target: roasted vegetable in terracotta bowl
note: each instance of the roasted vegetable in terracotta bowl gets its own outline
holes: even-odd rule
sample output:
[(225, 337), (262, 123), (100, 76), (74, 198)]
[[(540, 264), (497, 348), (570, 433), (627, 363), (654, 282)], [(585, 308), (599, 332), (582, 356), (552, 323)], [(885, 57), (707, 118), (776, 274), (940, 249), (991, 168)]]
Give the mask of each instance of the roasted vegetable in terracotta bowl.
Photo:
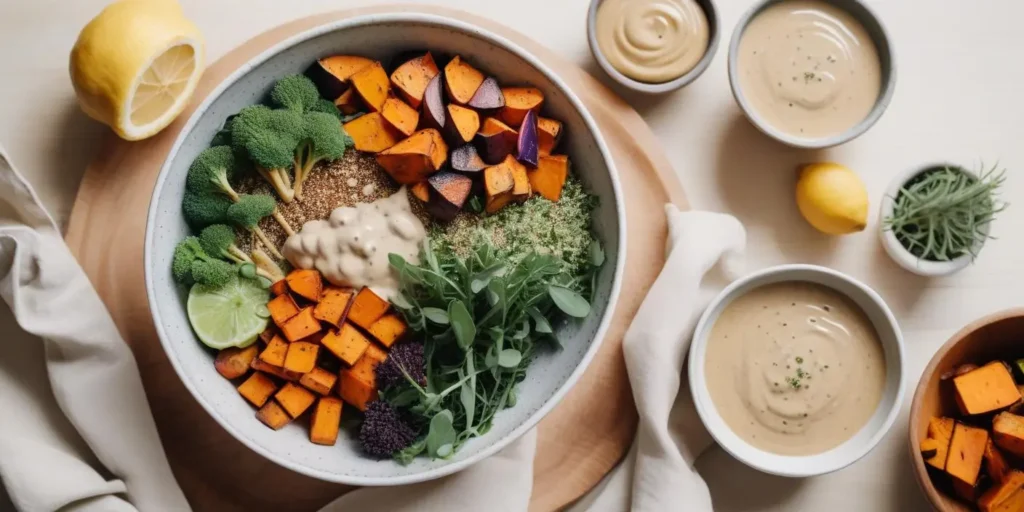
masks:
[(355, 485), (400, 485), (441, 477), (486, 458), (535, 426), (572, 387), (598, 349), (614, 308), (624, 262), (625, 224), (617, 177), (607, 147), (583, 105), (555, 73), (509, 41), (471, 25), (432, 15), (408, 13), (358, 17), (331, 23), (296, 36), (263, 53), (220, 84), (188, 120), (161, 171), (150, 206), (145, 247), (146, 284), (154, 322), (167, 355), (189, 392), (226, 430), (248, 447), (287, 468), (324, 480)]
[(1024, 510), (1024, 399), (1021, 394), (1024, 384), (1024, 309), (1018, 308), (993, 314), (973, 322), (956, 333), (935, 355), (923, 373), (913, 400), (910, 417), (909, 447), (916, 478), (930, 503), (941, 512), (995, 512)]

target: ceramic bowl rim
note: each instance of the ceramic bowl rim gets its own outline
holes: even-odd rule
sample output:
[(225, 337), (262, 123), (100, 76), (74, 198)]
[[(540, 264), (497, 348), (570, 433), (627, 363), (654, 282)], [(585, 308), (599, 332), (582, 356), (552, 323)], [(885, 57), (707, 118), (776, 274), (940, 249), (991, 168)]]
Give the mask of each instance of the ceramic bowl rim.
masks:
[(714, 0), (695, 0), (704, 12), (709, 24), (709, 39), (707, 48), (701, 58), (689, 71), (674, 79), (659, 83), (650, 83), (638, 81), (628, 77), (613, 67), (605, 56), (598, 43), (596, 33), (596, 22), (598, 7), (606, 0), (591, 0), (587, 18), (587, 31), (588, 43), (591, 53), (603, 71), (620, 85), (634, 91), (647, 94), (661, 94), (671, 92), (690, 84), (702, 75), (710, 65), (719, 46), (721, 26)]
[[(756, 271), (732, 282), (712, 300), (702, 314), (695, 329), (689, 352), (688, 371), (692, 398), (701, 421), (718, 444), (727, 452), (742, 463), (761, 472), (784, 477), (801, 478), (822, 475), (843, 469), (864, 457), (874, 449), (888, 433), (900, 413), (905, 391), (906, 359), (903, 336), (894, 314), (879, 294), (862, 282), (842, 272), (823, 266), (804, 264), (784, 264)], [(747, 287), (755, 287), (780, 275), (807, 273), (842, 282), (855, 288), (867, 298), (885, 320), (885, 326), (873, 325), (879, 331), (884, 327), (891, 335), (893, 348), (899, 359), (899, 364), (894, 367), (897, 375), (896, 395), (879, 428), (850, 455), (830, 462), (812, 461), (830, 452), (805, 456), (785, 456), (765, 451), (750, 445), (731, 432), (727, 436), (708, 425), (712, 419), (724, 425), (724, 421), (715, 409), (704, 379), (703, 360), (710, 330), (722, 305), (733, 300)], [(888, 337), (881, 335), (883, 346)], [(880, 410), (885, 404), (880, 403), (876, 411)], [(893, 384), (887, 380), (886, 388)], [(798, 277), (793, 280), (805, 280)]]
[[(614, 159), (591, 113), (563, 79), (531, 53), (507, 38), (471, 23), (439, 15), (420, 12), (392, 12), (373, 14), (363, 14), (322, 24), (300, 32), (264, 50), (224, 78), (194, 110), (176, 138), (158, 174), (148, 209), (144, 249), (144, 273), (148, 304), (161, 345), (177, 375), (192, 396), (222, 428), (247, 447), (270, 461), (304, 475), (326, 481), (358, 486), (391, 486), (418, 483), (453, 474), (497, 453), (534, 427), (557, 406), (586, 370), (603, 342), (618, 302), (624, 270), (627, 243), (626, 222), (620, 181)], [(304, 42), (326, 34), (361, 26), (386, 23), (422, 24), (457, 31), (503, 49), (532, 66), (565, 96), (570, 106), (578, 112), (586, 128), (592, 135), (609, 174), (617, 222), (618, 252), (607, 304), (590, 345), (571, 374), (546, 402), (506, 436), (485, 447), (465, 459), (410, 475), (391, 477), (349, 476), (310, 468), (270, 452), (243, 435), (198, 392), (168, 339), (157, 306), (160, 301), (155, 292), (152, 247), (159, 213), (158, 204), (173, 161), (187, 137), (212, 104), (231, 86), (257, 66), (269, 60), (286, 50)]]
[[(738, 79), (739, 74), (737, 60), (740, 42), (749, 24), (754, 17), (768, 7), (788, 0), (761, 0), (747, 10), (735, 25), (730, 41), (728, 53), (728, 77), (733, 97), (745, 116), (758, 130), (772, 138), (789, 146), (806, 149), (822, 149), (846, 143), (860, 136), (869, 130), (882, 116), (891, 102), (896, 88), (897, 68), (891, 37), (880, 17), (862, 0), (825, 0), (855, 17), (867, 29), (881, 56), (883, 41), (886, 59), (882, 59), (883, 73), (888, 70), (888, 79), (883, 83), (879, 97), (867, 116), (855, 125), (840, 134), (818, 138), (806, 138), (789, 135), (773, 127), (762, 118), (748, 101), (744, 95)], [(858, 6), (865, 13), (864, 18), (848, 9), (844, 3)], [(868, 28), (871, 23), (877, 25), (877, 31)]]
[[(935, 261), (922, 259), (914, 255), (901, 244), (893, 232), (885, 228), (884, 219), (892, 215), (895, 205), (895, 199), (904, 185), (921, 174), (937, 168), (946, 167), (953, 167), (978, 179), (978, 173), (961, 165), (942, 160), (906, 169), (894, 177), (888, 186), (880, 204), (879, 224), (880, 236), (887, 254), (902, 268), (918, 275), (929, 277), (938, 277), (952, 274), (965, 268), (971, 264), (974, 259), (969, 253), (949, 261)], [(975, 254), (980, 253), (985, 244), (985, 238), (975, 245)], [(988, 236), (991, 227), (991, 223), (986, 223), (982, 228), (983, 233)]]

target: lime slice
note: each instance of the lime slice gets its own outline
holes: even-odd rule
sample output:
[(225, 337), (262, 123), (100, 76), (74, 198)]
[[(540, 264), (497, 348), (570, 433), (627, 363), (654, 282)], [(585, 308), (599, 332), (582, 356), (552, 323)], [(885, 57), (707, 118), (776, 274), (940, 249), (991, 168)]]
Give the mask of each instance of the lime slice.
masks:
[(269, 324), (265, 309), (269, 298), (269, 291), (261, 287), (257, 281), (235, 277), (223, 287), (212, 287), (196, 284), (191, 288), (187, 303), (187, 313), (193, 329), (201, 341), (206, 345), (215, 349), (222, 349), (230, 347), (244, 347), (253, 343)]

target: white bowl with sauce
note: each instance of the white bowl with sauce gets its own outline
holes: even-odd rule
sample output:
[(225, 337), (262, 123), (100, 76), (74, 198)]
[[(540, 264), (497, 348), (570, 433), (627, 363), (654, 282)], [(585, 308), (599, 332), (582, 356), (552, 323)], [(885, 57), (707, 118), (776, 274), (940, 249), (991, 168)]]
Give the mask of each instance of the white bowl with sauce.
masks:
[(614, 80), (627, 89), (648, 94), (659, 94), (673, 91), (691, 83), (707, 69), (718, 47), (719, 23), (713, 0), (592, 0), (588, 13), (588, 41), (592, 53), (601, 68)]
[(688, 367), (690, 388), (699, 417), (720, 446), (743, 463), (762, 472), (787, 477), (809, 477), (833, 472), (852, 464), (871, 451), (887, 433), (899, 413), (904, 394), (903, 341), (898, 323), (883, 299), (866, 285), (838, 271), (813, 265), (783, 265), (758, 271), (731, 284), (713, 300), (698, 322), (690, 349)]
[(748, 119), (763, 133), (790, 146), (813, 149), (830, 147), (847, 142), (861, 135), (879, 120), (890, 102), (895, 89), (896, 71), (893, 52), (888, 35), (880, 19), (861, 0), (764, 0), (748, 10), (739, 20), (730, 41), (728, 71), (733, 96)]

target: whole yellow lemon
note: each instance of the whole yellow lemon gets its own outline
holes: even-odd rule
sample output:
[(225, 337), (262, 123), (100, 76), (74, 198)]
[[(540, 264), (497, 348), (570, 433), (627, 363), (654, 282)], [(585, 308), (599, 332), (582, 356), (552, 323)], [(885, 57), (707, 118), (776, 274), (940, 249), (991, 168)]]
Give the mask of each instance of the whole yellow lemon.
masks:
[(826, 234), (839, 235), (863, 231), (867, 224), (869, 204), (867, 189), (858, 175), (848, 168), (837, 163), (824, 162), (805, 165), (801, 168), (796, 188), (796, 199), (799, 210), (804, 218), (816, 229)]

